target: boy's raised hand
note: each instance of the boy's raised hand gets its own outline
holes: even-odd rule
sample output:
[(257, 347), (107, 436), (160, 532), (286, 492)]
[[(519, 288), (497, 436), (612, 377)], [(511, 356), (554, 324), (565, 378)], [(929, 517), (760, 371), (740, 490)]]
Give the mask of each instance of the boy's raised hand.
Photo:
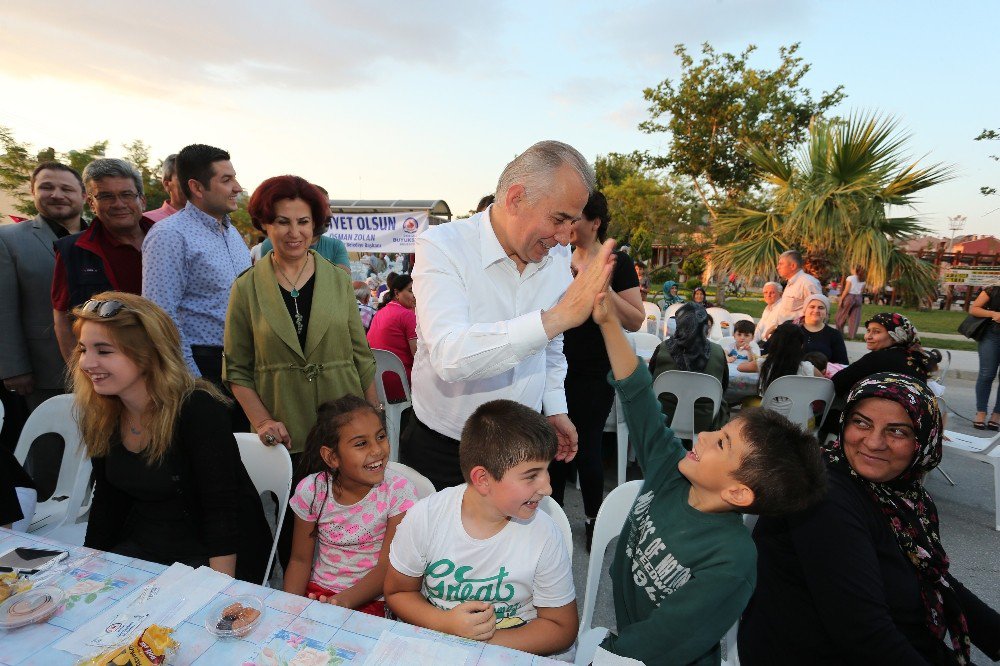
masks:
[(599, 325), (614, 323), (618, 323), (618, 318), (611, 299), (610, 290), (609, 288), (597, 295), (594, 304), (592, 314), (594, 321)]
[(492, 638), (496, 630), (496, 619), (493, 605), (484, 601), (466, 601), (447, 611), (450, 617), (450, 628), (448, 633), (475, 640), (486, 641)]

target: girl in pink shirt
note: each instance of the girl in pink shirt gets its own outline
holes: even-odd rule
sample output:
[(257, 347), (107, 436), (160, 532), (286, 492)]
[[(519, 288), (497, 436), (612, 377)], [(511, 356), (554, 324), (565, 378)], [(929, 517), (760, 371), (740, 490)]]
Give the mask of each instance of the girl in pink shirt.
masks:
[(416, 489), (405, 477), (387, 469), (390, 445), (379, 413), (366, 401), (356, 396), (348, 395), (320, 406), (316, 424), (309, 433), (301, 463), (308, 474), (298, 485), (289, 505), (295, 515), (291, 558), (284, 579), (284, 591), (384, 617), (382, 589), (392, 537), (404, 514), (416, 501)]
[[(370, 348), (390, 351), (400, 358), (405, 368), (408, 382), (410, 380), (417, 340), (416, 328), (415, 299), (412, 289), (412, 279), (410, 275), (404, 274), (396, 277), (389, 285), (390, 299), (378, 311), (372, 321), (367, 337)], [(387, 374), (384, 379), (387, 399), (391, 402), (402, 401), (405, 397), (401, 382), (394, 374)]]

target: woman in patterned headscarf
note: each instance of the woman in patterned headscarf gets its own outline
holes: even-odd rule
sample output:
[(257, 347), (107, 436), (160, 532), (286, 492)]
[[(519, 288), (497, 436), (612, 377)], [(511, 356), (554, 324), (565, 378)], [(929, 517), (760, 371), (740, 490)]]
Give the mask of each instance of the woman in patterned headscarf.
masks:
[(801, 663), (966, 664), (973, 643), (994, 661), (1000, 658), (1000, 617), (949, 573), (949, 560), (939, 537), (937, 506), (923, 487), (923, 478), (941, 461), (943, 432), (940, 413), (933, 395), (923, 382), (902, 374), (880, 373), (860, 381), (848, 395), (839, 439), (823, 447), (829, 470), (829, 488), (826, 499), (812, 511), (787, 517), (760, 519), (753, 533), (758, 552), (757, 589), (741, 622), (738, 644), (742, 664)]
[[(704, 307), (690, 301), (676, 311), (676, 329), (673, 335), (660, 344), (654, 352), (649, 363), (649, 370), (654, 378), (665, 371), (680, 370), (708, 374), (717, 378), (725, 390), (728, 386), (729, 376), (726, 352), (718, 345), (707, 338), (710, 327), (708, 314)], [(724, 401), (718, 413), (713, 420), (713, 403), (707, 399), (699, 399), (695, 404), (695, 425), (697, 431), (719, 429), (728, 421), (729, 413), (728, 406)], [(671, 394), (664, 394), (659, 398), (669, 423), (676, 408), (676, 397)]]
[(935, 370), (941, 356), (937, 350), (925, 351), (921, 346), (917, 330), (905, 316), (897, 313), (880, 313), (865, 322), (866, 329), (865, 340), (869, 353), (838, 372), (832, 378), (836, 388), (837, 395), (843, 397), (859, 380), (877, 373), (886, 372), (898, 373), (926, 381), (929, 374)]

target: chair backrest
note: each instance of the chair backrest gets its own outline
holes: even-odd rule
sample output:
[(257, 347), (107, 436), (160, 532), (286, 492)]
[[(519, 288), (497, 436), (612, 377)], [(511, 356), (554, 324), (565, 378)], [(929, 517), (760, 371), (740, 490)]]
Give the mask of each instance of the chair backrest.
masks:
[(743, 313), (730, 313), (730, 319), (731, 323), (735, 325), (736, 322), (741, 321), (746, 321), (755, 322), (754, 318), (751, 315)]
[(389, 404), (385, 392), (383, 377), (384, 373), (389, 372), (399, 376), (405, 395), (407, 401), (411, 401), (411, 388), (402, 362), (397, 355), (390, 351), (379, 349), (371, 349), (376, 362), (376, 389), (378, 397), (383, 405)]
[(640, 331), (631, 333), (629, 336), (632, 340), (633, 346), (638, 356), (648, 360), (661, 341), (658, 335)]
[(648, 302), (643, 302), (644, 309), (647, 316), (650, 315), (655, 315), (658, 319), (661, 311), (659, 307), (655, 303)]
[[(789, 375), (776, 379), (768, 385), (761, 402), (761, 407), (781, 413), (794, 423), (816, 435), (830, 409), (835, 396), (835, 388), (833, 382), (827, 378)], [(823, 401), (824, 405), (821, 417), (814, 412), (813, 403), (817, 401)]]
[(569, 521), (563, 509), (555, 500), (548, 496), (544, 496), (538, 507), (551, 517), (562, 535), (565, 544), (568, 551), (569, 561), (572, 565), (573, 553), (573, 548), (572, 533)]
[(2, 430), (4, 422), (5, 416), (5, 409), (2, 402), (0, 402), (0, 430)]
[(37, 407), (29, 416), (21, 432), (15, 451), (15, 457), (23, 467), (33, 442), (40, 436), (49, 433), (59, 434), (65, 443), (56, 486), (53, 497), (71, 496), (79, 468), (86, 456), (85, 447), (73, 411), (73, 394), (64, 394), (50, 398)]
[(675, 303), (671, 305), (666, 308), (663, 314), (663, 318), (666, 319), (675, 316), (677, 311), (686, 303), (680, 302), (682, 303)]
[(633, 480), (625, 483), (617, 487), (609, 493), (602, 503), (595, 521), (591, 552), (588, 565), (584, 601), (578, 636), (582, 636), (591, 629), (600, 580), (604, 570), (603, 565), (607, 547), (611, 540), (618, 536), (642, 486), (643, 480)]
[(676, 397), (677, 403), (670, 425), (676, 436), (685, 439), (693, 440), (697, 434), (695, 422), (695, 401), (701, 398), (710, 399), (713, 405), (712, 418), (718, 415), (723, 398), (724, 392), (720, 381), (713, 376), (701, 373), (687, 371), (671, 370), (657, 376), (653, 384), (653, 391), (658, 396), (668, 392)]
[(259, 495), (269, 492), (275, 493), (277, 504), (277, 520), (273, 543), (262, 585), (267, 584), (275, 555), (278, 540), (290, 495), (293, 470), (289, 452), (281, 445), (265, 446), (255, 433), (235, 433), (241, 459)]
[(436, 493), (436, 490), (432, 482), (424, 476), (412, 468), (404, 464), (394, 461), (390, 461), (387, 467), (405, 477), (413, 483), (416, 488), (418, 500)]
[[(713, 325), (708, 337), (714, 341), (720, 340), (725, 336), (732, 336), (732, 320), (729, 312), (723, 308), (717, 307), (710, 307), (706, 310), (713, 320)], [(722, 326), (724, 322), (727, 326)]]

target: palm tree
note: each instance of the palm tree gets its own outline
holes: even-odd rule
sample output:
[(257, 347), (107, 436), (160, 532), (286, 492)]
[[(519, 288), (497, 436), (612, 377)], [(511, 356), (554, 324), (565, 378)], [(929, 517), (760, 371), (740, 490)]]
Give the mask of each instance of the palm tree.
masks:
[(887, 206), (911, 207), (916, 202), (915, 193), (952, 178), (952, 168), (938, 164), (922, 167), (903, 156), (908, 136), (898, 133), (896, 120), (870, 115), (857, 115), (844, 120), (813, 119), (807, 143), (789, 160), (763, 146), (747, 145), (745, 153), (771, 188), (772, 199), (766, 211), (739, 207), (722, 214), (716, 227), (718, 243), (712, 259), (719, 265), (730, 266), (739, 273), (751, 275), (771, 274), (779, 253), (792, 248), (802, 249), (807, 265), (822, 273), (839, 273), (857, 264), (866, 268), (868, 284), (877, 289), (891, 281), (902, 291), (922, 299), (936, 292), (937, 276), (934, 267), (900, 251), (896, 243), (926, 231), (913, 216), (888, 217)]

